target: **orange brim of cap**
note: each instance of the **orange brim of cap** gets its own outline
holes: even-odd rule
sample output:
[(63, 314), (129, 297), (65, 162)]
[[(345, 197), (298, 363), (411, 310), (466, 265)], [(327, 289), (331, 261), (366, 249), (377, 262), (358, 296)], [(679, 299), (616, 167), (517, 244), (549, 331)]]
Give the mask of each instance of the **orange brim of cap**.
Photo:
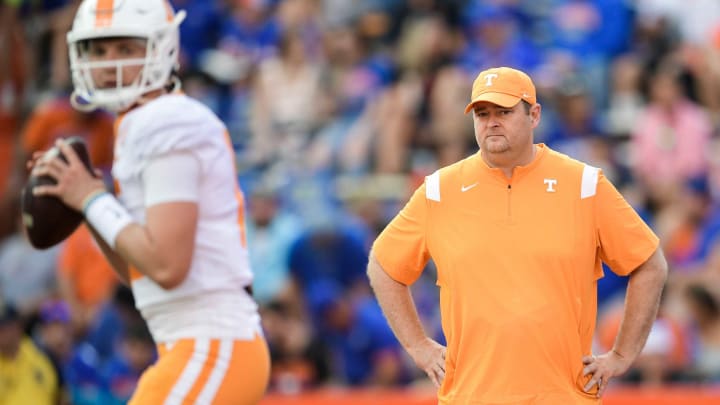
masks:
[(502, 93), (488, 92), (479, 95), (468, 104), (465, 109), (466, 114), (472, 110), (473, 110), (475, 104), (482, 101), (486, 101), (503, 107), (508, 108), (515, 106), (522, 98)]

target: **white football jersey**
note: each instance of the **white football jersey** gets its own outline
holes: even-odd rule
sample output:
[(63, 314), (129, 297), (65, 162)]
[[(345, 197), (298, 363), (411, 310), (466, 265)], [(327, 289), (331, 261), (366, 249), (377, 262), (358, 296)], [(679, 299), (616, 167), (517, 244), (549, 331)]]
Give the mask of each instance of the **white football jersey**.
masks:
[(132, 110), (118, 120), (112, 173), (117, 184), (118, 198), (138, 223), (145, 224), (147, 206), (142, 173), (150, 161), (165, 154), (190, 152), (200, 163), (200, 185), (198, 203), (198, 221), (191, 267), (185, 280), (178, 286), (169, 290), (164, 289), (150, 279), (131, 269), (131, 283), (137, 307), (145, 318), (156, 342), (171, 342), (181, 338), (223, 338), (252, 339), (260, 330), (260, 320), (255, 301), (245, 292), (244, 287), (251, 284), (252, 277), (244, 235), (243, 212), (244, 207), (243, 196), (237, 185), (234, 155), (225, 126), (212, 112), (200, 103), (182, 94), (168, 94), (160, 97)]

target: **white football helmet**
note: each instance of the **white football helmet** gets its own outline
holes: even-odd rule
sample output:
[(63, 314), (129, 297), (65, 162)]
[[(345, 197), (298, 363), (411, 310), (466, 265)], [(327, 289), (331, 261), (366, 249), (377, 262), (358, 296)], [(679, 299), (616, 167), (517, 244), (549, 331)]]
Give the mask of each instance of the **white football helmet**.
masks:
[[(185, 11), (179, 11), (176, 15), (167, 0), (84, 0), (78, 9), (71, 29), (67, 36), (72, 77), (74, 88), (71, 100), (74, 107), (83, 111), (89, 111), (100, 107), (117, 112), (128, 108), (146, 93), (168, 85), (173, 71), (178, 67), (179, 41), (179, 26), (185, 17)], [(89, 40), (110, 37), (130, 37), (145, 40), (146, 52), (144, 58), (103, 61), (89, 61), (87, 51)], [(115, 67), (117, 84), (115, 88), (98, 88), (94, 82), (91, 69)], [(142, 70), (132, 84), (123, 87), (122, 68), (131, 65), (142, 66)]]

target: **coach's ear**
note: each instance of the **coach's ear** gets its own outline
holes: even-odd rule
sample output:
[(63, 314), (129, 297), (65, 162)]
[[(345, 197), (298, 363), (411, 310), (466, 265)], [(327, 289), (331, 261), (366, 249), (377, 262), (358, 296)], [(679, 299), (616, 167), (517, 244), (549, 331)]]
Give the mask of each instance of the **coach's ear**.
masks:
[(541, 118), (542, 112), (542, 108), (541, 104), (537, 103), (530, 107), (530, 113), (529, 115), (533, 129), (537, 127), (539, 125)]

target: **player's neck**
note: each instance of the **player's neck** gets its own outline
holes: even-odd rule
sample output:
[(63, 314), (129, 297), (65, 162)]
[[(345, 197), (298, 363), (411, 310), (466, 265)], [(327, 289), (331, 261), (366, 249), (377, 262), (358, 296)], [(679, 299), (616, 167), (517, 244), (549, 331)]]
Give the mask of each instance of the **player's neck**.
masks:
[(125, 110), (120, 112), (120, 114), (124, 114), (153, 100), (163, 95), (169, 93), (164, 89), (157, 89), (144, 94), (134, 103), (129, 107)]
[(514, 168), (520, 166), (525, 166), (531, 163), (534, 159), (537, 152), (537, 147), (535, 144), (518, 154), (514, 154), (510, 151), (499, 153), (489, 153), (486, 151), (482, 151), (481, 156), (489, 167), (500, 169), (509, 180), (511, 178)]

